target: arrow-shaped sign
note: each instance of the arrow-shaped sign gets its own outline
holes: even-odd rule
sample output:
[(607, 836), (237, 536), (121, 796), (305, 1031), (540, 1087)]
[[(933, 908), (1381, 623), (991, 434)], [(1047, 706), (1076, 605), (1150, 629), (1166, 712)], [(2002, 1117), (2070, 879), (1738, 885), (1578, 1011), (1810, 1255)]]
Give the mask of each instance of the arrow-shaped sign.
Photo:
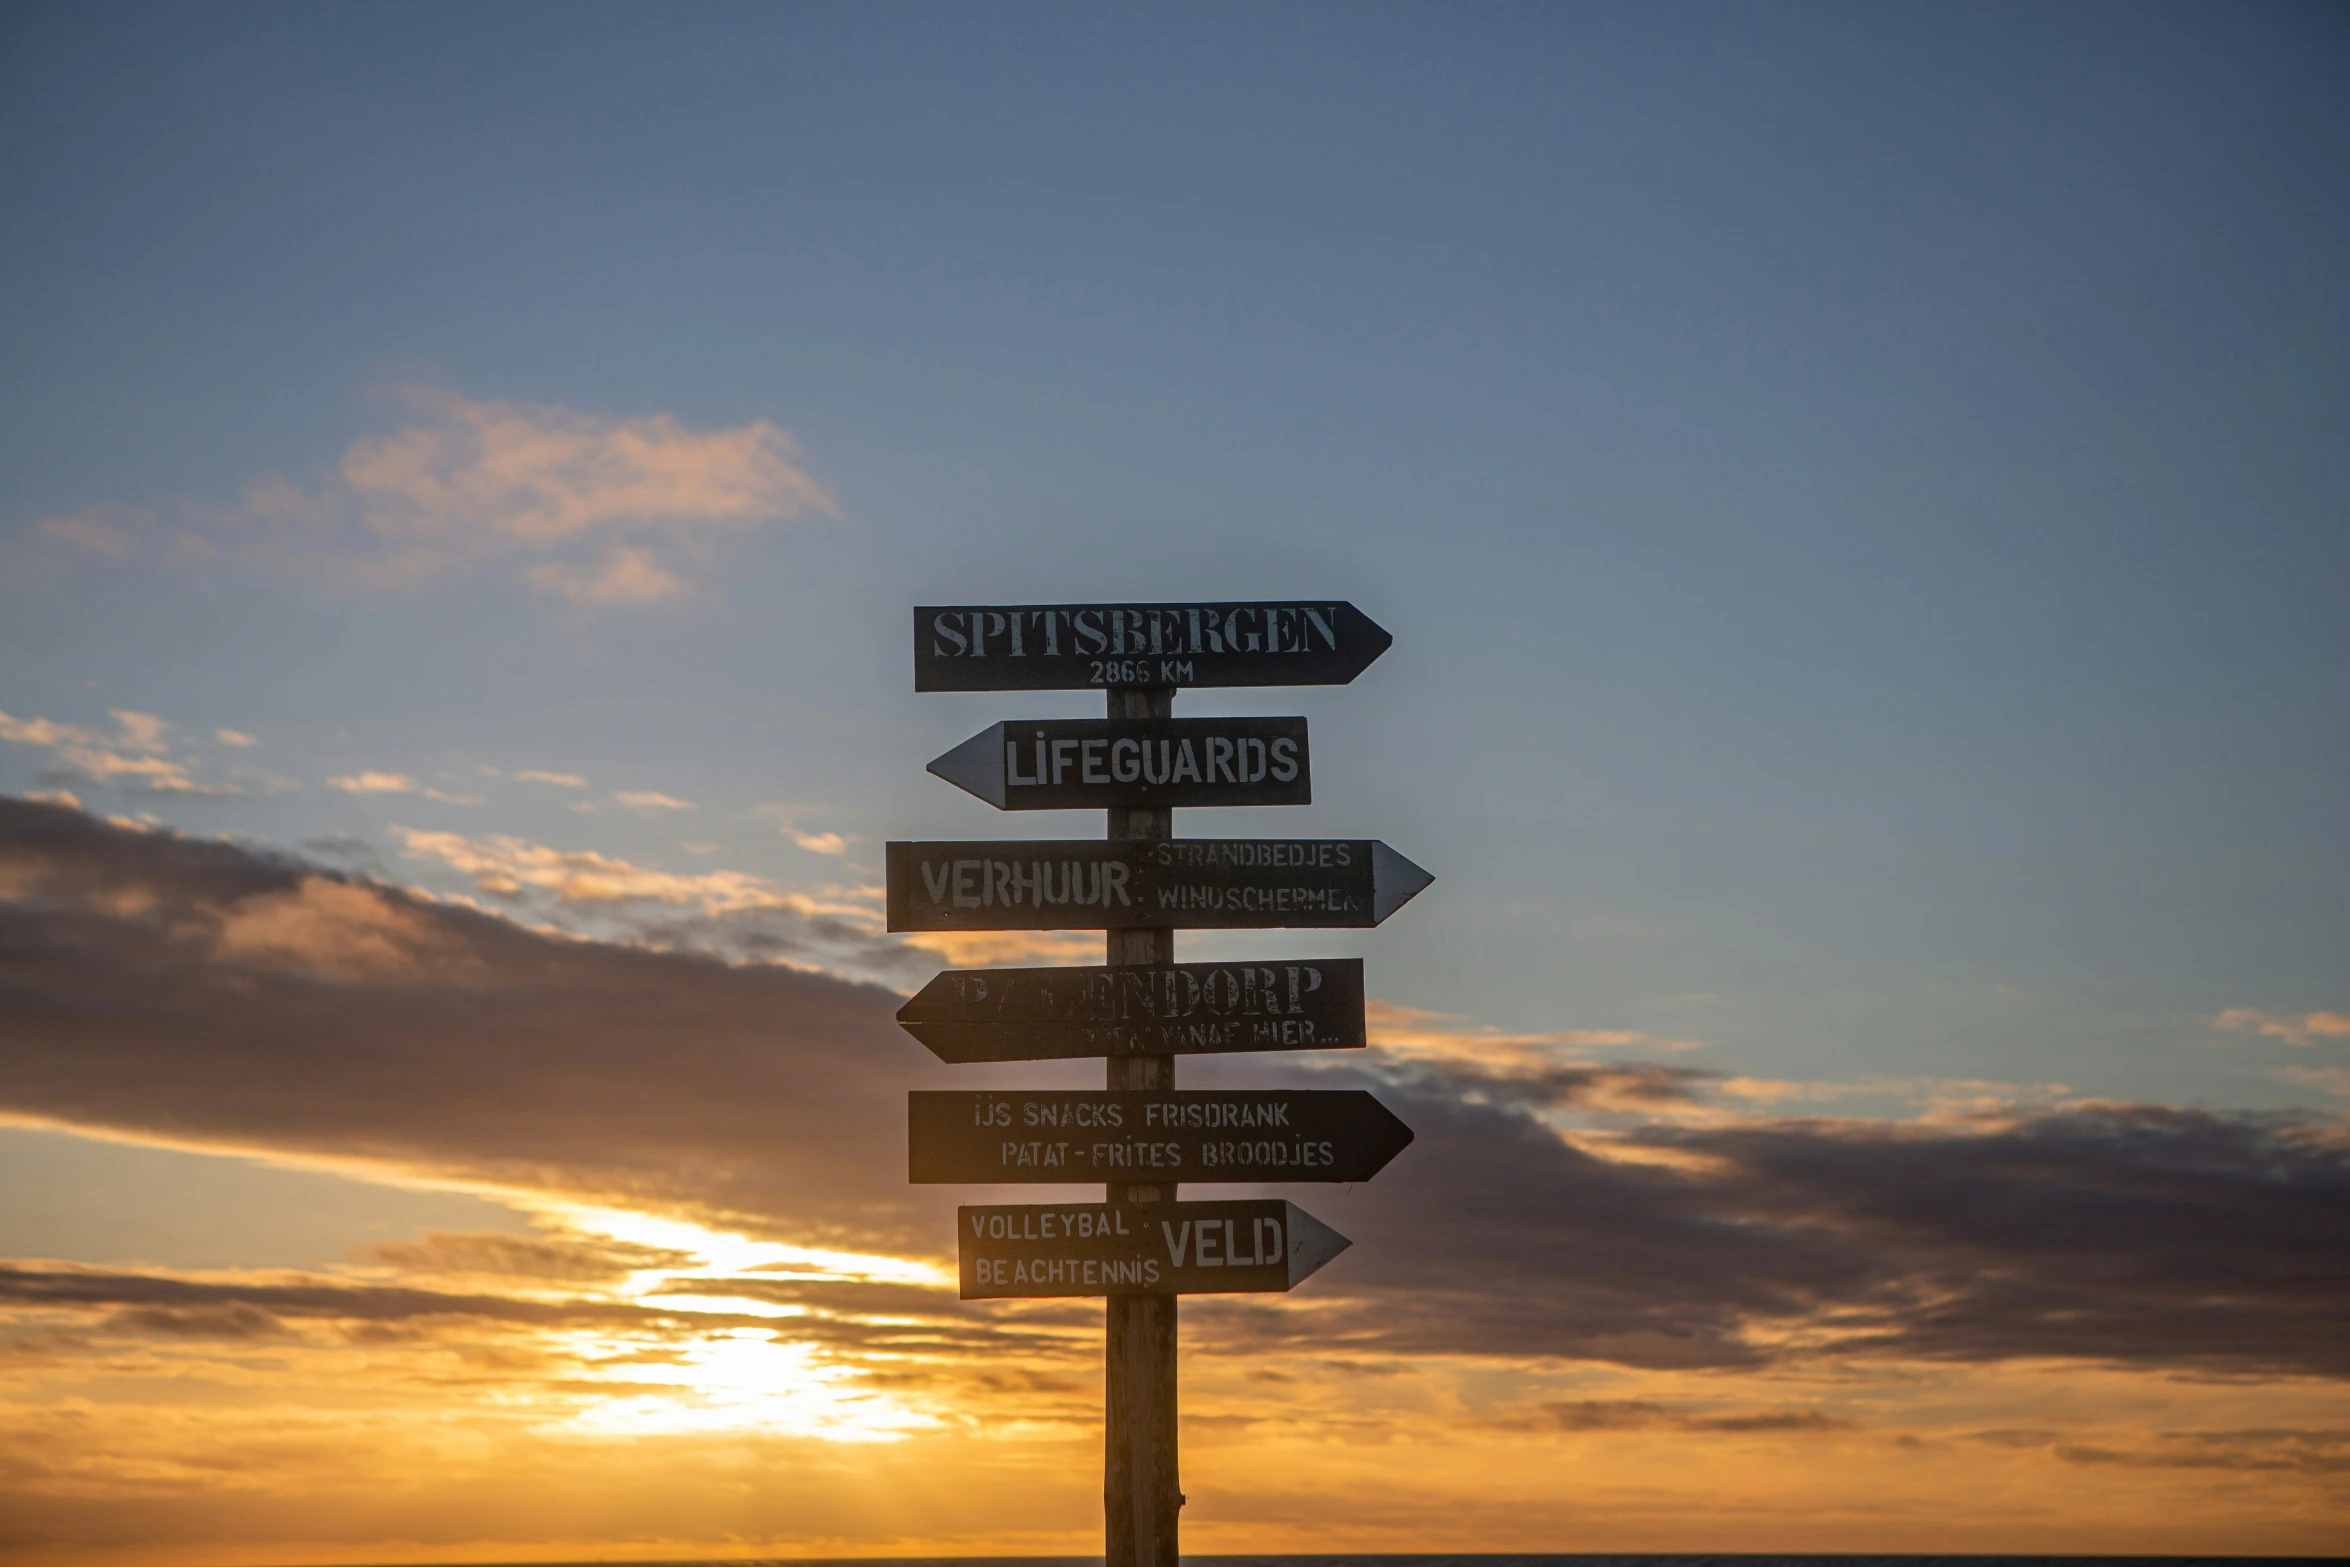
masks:
[(1151, 686), (1182, 687), (1347, 684), (1392, 644), (1392, 635), (1345, 601), (1318, 600), (1156, 604), (1082, 604), (1003, 606), (925, 606), (914, 609), (915, 690), (956, 691)]
[(1292, 928), (1376, 926), (1433, 880), (1429, 873), (1377, 840), (1177, 839), (1156, 841), (1084, 839), (1080, 840), (891, 842), (886, 845), (887, 928), (892, 931), (1132, 928)]
[(995, 724), (930, 762), (928, 771), (1003, 810), (1074, 808), (1279, 805), (1311, 803), (1307, 721), (1301, 717), (1228, 717), (1156, 720), (1043, 720)]
[(1168, 1203), (971, 1206), (958, 1208), (961, 1295), (963, 1299), (1289, 1291), (1351, 1244), (1291, 1202), (1259, 1200)]
[(1069, 967), (944, 971), (935, 977), (896, 1013), (900, 1025), (943, 1060), (953, 1062), (1212, 1053), (1361, 1047), (1366, 1043), (1363, 965), (1360, 959), (1307, 959), (1251, 963), (1206, 963), (1123, 967)]
[(915, 1091), (909, 1094), (909, 1178), (912, 1183), (1281, 1182), (1354, 1183), (1371, 1179), (1413, 1139), (1411, 1130), (1367, 1092), (1356, 1090), (1151, 1091)]

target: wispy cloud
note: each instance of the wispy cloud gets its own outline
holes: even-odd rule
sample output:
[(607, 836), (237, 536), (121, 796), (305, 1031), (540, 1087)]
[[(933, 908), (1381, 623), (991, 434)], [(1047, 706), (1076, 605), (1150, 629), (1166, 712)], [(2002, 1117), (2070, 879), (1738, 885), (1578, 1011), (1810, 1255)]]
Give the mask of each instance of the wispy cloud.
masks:
[(654, 791), (619, 791), (610, 796), (614, 801), (632, 810), (643, 812), (660, 812), (696, 810), (694, 803)]
[(230, 728), (220, 728), (215, 731), (215, 738), (218, 743), (234, 748), (249, 748), (258, 744), (257, 738), (250, 734)]
[(796, 517), (839, 514), (825, 488), (806, 471), (794, 438), (768, 421), (694, 430), (669, 413), (605, 416), (548, 404), (472, 398), (445, 388), (409, 385), (387, 394), (402, 416), (396, 430), (353, 441), (327, 475), (305, 482), (272, 473), (252, 480), (232, 505), (189, 505), (141, 514), (95, 508), (42, 522), (37, 531), (75, 558), (111, 561), (147, 557), (194, 565), (237, 558), (356, 588), (401, 589), (470, 570), (504, 568), (540, 594), (592, 609), (674, 601), (690, 593), (722, 540)]
[(812, 900), (799, 899), (748, 873), (726, 870), (689, 874), (656, 871), (594, 850), (562, 850), (509, 835), (493, 835), (480, 838), (396, 826), (392, 829), (410, 855), (439, 861), (469, 876), (484, 893), (509, 898), (529, 888), (548, 892), (567, 905), (592, 905), (642, 901), (689, 905), (711, 915), (763, 908), (813, 907)]
[[(534, 769), (517, 770), (510, 776), (516, 781), (537, 783), (550, 786), (571, 789), (582, 789), (588, 786), (588, 780), (580, 774)], [(494, 774), (495, 769), (484, 769)]]
[(104, 508), (94, 507), (79, 513), (45, 519), (38, 526), (41, 533), (71, 547), (114, 560), (126, 558), (133, 550), (132, 531)]
[(79, 780), (93, 784), (119, 783), (133, 793), (195, 797), (235, 796), (245, 792), (239, 785), (196, 778), (185, 763), (169, 758), (168, 722), (153, 714), (118, 708), (111, 712), (117, 727), (111, 736), (84, 726), (37, 717), (22, 720), (0, 711), (0, 739), (54, 750), (56, 758), (46, 774), (52, 783)]
[(828, 830), (809, 830), (801, 827), (799, 818), (808, 813), (806, 809), (781, 802), (765, 802), (743, 813), (751, 819), (771, 822), (802, 851), (829, 856), (843, 855), (855, 839), (854, 835)]
[(2278, 1039), (2290, 1045), (2307, 1048), (2319, 1039), (2350, 1040), (2350, 1012), (2319, 1010), (2296, 1014), (2280, 1014), (2249, 1007), (2236, 1007), (2224, 1010), (2207, 1021), (2214, 1029), (2234, 1033), (2251, 1033)]
[(378, 771), (365, 771), (358, 773), (327, 778), (328, 787), (350, 794), (403, 794), (416, 792), (420, 787), (416, 780), (406, 774)]
[(353, 795), (414, 795), (444, 803), (463, 805), (482, 804), (480, 797), (454, 794), (426, 785), (407, 774), (372, 770), (327, 778), (328, 787)]

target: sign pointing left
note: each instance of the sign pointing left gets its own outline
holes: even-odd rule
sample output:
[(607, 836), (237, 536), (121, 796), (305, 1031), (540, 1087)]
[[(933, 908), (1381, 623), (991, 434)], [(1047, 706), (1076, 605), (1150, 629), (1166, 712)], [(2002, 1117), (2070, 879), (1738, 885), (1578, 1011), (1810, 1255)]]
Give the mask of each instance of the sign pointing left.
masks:
[(1041, 720), (995, 724), (927, 764), (929, 772), (1002, 809), (1282, 805), (1311, 803), (1306, 720), (1301, 717), (1228, 717), (1157, 720)]
[(935, 977), (897, 1012), (899, 1024), (943, 1060), (953, 1062), (1348, 1048), (1366, 1045), (1363, 962), (1359, 959), (1284, 959), (1263, 962), (948, 970)]

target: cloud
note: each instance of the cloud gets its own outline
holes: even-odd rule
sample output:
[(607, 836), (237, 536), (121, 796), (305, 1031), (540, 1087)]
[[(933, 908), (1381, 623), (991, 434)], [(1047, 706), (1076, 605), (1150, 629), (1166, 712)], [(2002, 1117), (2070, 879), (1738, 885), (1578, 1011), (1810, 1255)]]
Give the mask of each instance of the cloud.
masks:
[(1857, 1421), (1809, 1408), (1713, 1412), (1671, 1407), (1643, 1400), (1563, 1400), (1542, 1402), (1536, 1414), (1506, 1417), (1496, 1422), (1505, 1429), (1535, 1430), (1550, 1429), (1569, 1432), (1664, 1430), (1734, 1434), (1823, 1433), (1857, 1429)]
[(340, 475), (374, 531), (386, 537), (438, 541), (489, 534), (538, 549), (610, 531), (744, 526), (833, 507), (823, 490), (795, 465), (798, 449), (787, 433), (763, 421), (723, 430), (695, 433), (666, 413), (615, 420), (545, 405), (475, 400), (444, 390), (412, 387), (401, 394), (415, 422), (390, 436), (358, 441), (344, 455)]
[(80, 725), (40, 718), (18, 719), (0, 711), (0, 739), (52, 749), (58, 754), (44, 776), (53, 784), (77, 779), (99, 785), (119, 782), (132, 793), (192, 797), (227, 797), (245, 793), (238, 785), (198, 780), (184, 764), (167, 758), (169, 724), (155, 715), (137, 710), (112, 710), (118, 731), (110, 737)]
[(531, 782), (569, 789), (584, 789), (589, 782), (583, 775), (530, 769), (517, 771), (511, 775), (516, 781)]
[(1974, 1440), (2005, 1448), (2042, 1448), (2068, 1464), (2145, 1469), (2193, 1469), (2328, 1476), (2350, 1473), (2350, 1429), (2262, 1428), (2151, 1432), (2127, 1446), (2067, 1440), (2054, 1431), (1989, 1430), (1973, 1433)]
[(119, 560), (127, 557), (133, 549), (133, 535), (101, 508), (93, 508), (82, 513), (46, 519), (38, 524), (39, 531), (45, 535), (79, 549), (111, 559)]
[(2350, 1098), (2350, 1068), (2330, 1067), (2307, 1067), (2296, 1065), (2288, 1065), (2279, 1069), (2279, 1076), (2297, 1084), (2318, 1089), (2324, 1092)]
[(1601, 1049), (1650, 1049), (1680, 1053), (1704, 1048), (1698, 1041), (1623, 1029), (1580, 1029), (1514, 1033), (1467, 1022), (1453, 1015), (1404, 1006), (1391, 1001), (1373, 1000), (1366, 1011), (1371, 1039), (1393, 1056), (1435, 1062), (1471, 1062), (1489, 1070), (1538, 1072)]
[(0, 1107), (13, 1114), (126, 1134), (396, 1163), (625, 1204), (744, 1214), (801, 1240), (835, 1234), (933, 1252), (952, 1231), (933, 1196), (908, 1190), (891, 1146), (903, 1136), (903, 1095), (931, 1059), (894, 1025), (895, 993), (777, 966), (732, 967), (709, 959), (565, 938), (223, 843), (118, 829), (71, 810), (0, 799), (0, 993), (8, 997)]
[(781, 802), (767, 802), (753, 807), (745, 814), (753, 819), (773, 821), (779, 831), (805, 852), (834, 856), (843, 855), (854, 838), (834, 831), (809, 832), (800, 827), (795, 819), (800, 809)]
[[(1217, 1061), (1220, 1081), (1305, 1080), (1376, 1089), (1417, 1135), (1380, 1182), (1307, 1193), (1312, 1210), (1358, 1243), (1295, 1300), (1232, 1296), (1185, 1303), (1186, 1341), (1207, 1357), (1252, 1350), (1586, 1360), (1661, 1371), (2057, 1361), (2222, 1375), (2350, 1378), (2350, 1138), (2331, 1120), (2160, 1106), (2080, 1103), (1938, 1122), (1778, 1117), (1757, 1108), (1698, 1124), (1669, 1113), (1714, 1091), (1706, 1076), (1650, 1063), (1581, 1062), (1496, 1072), (1374, 1049), (1340, 1061)], [(650, 1210), (717, 1215), (762, 1234), (889, 1255), (935, 1256), (950, 1245), (949, 1192), (907, 1187), (901, 1162), (905, 1089), (938, 1084), (934, 1063), (891, 1023), (895, 994), (809, 973), (562, 936), (225, 843), (122, 830), (62, 808), (0, 800), (0, 992), (8, 1001), (0, 1108), (16, 1116), (131, 1135), (355, 1159)], [(646, 897), (686, 922), (757, 887), (684, 878), (639, 884), (626, 862), (451, 835), (423, 841), (490, 878), (530, 876), (585, 898)], [(1551, 1411), (1551, 1421), (1655, 1418), (1725, 1433), (1822, 1430), (1802, 1408), (1718, 1409), (1653, 1398), (1664, 1413)], [(300, 1296), (116, 1289), (108, 1304), (182, 1310), (231, 1298), (300, 1321)], [(1649, 1102), (1665, 1111), (1586, 1147), (1551, 1125), (1556, 1116)]]
[(353, 795), (398, 794), (415, 794), (438, 802), (468, 806), (482, 804), (481, 797), (454, 794), (422, 784), (407, 774), (371, 770), (349, 775), (330, 777), (327, 781), (328, 787)]
[[(263, 1315), (282, 1332), (284, 1319), (387, 1323), (462, 1317), (535, 1325), (633, 1323), (655, 1320), (708, 1322), (708, 1314), (602, 1300), (545, 1301), (482, 1293), (469, 1294), (311, 1278), (278, 1282), (193, 1279), (179, 1276), (61, 1265), (42, 1267), (0, 1264), (0, 1301), (23, 1305), (125, 1307), (112, 1322), (131, 1331), (185, 1334), (195, 1325), (259, 1321)], [(738, 1325), (754, 1325), (762, 1319), (743, 1317)], [(256, 1336), (249, 1332), (232, 1332), (221, 1336)]]
[(426, 958), (450, 954), (449, 942), (421, 911), (376, 889), (320, 875), (310, 875), (290, 889), (247, 897), (218, 910), (214, 956), (236, 963), (287, 963), (317, 977), (342, 980), (393, 979), (418, 974)]
[(87, 729), (42, 718), (18, 719), (0, 711), (0, 739), (43, 747), (55, 747), (70, 743), (93, 744), (99, 738)]
[(143, 513), (97, 507), (38, 523), (35, 533), (58, 547), (51, 565), (151, 559), (198, 570), (236, 559), (349, 590), (398, 591), (469, 571), (507, 569), (535, 592), (590, 609), (638, 606), (680, 600), (709, 567), (721, 542), (792, 518), (839, 513), (824, 487), (808, 473), (791, 434), (763, 419), (721, 428), (691, 429), (670, 413), (607, 417), (549, 404), (470, 398), (442, 387), (408, 386), (389, 390), (399, 427), (351, 442), (329, 472), (307, 483), (274, 473), (257, 477), (228, 505), (185, 504)]
[(215, 738), (220, 744), (235, 748), (249, 748), (258, 744), (257, 738), (250, 734), (227, 728), (220, 728), (215, 731)]
[(533, 589), (587, 607), (633, 606), (659, 603), (683, 597), (688, 585), (682, 576), (658, 564), (650, 552), (634, 547), (612, 546), (594, 563), (582, 566), (550, 561), (527, 568), (523, 578)]
[(654, 791), (619, 791), (610, 796), (614, 801), (630, 809), (645, 812), (694, 810), (694, 803)]
[(165, 733), (169, 725), (154, 714), (119, 709), (110, 711), (120, 727), (121, 737), (117, 743), (129, 749), (159, 753), (168, 749)]
[(402, 794), (418, 792), (421, 787), (416, 780), (406, 774), (378, 771), (364, 771), (355, 774), (327, 778), (328, 787), (350, 794)]
[(510, 898), (529, 888), (551, 892), (557, 901), (574, 906), (645, 902), (690, 905), (709, 915), (760, 909), (789, 909), (798, 913), (870, 918), (870, 910), (825, 904), (779, 889), (749, 873), (725, 870), (688, 874), (652, 870), (594, 850), (561, 850), (503, 834), (474, 839), (451, 832), (429, 832), (396, 825), (392, 830), (412, 856), (437, 860), (469, 876), (484, 893)]
[(355, 1259), (409, 1273), (435, 1275), (474, 1275), (580, 1284), (616, 1282), (640, 1271), (684, 1268), (693, 1260), (685, 1253), (675, 1250), (573, 1236), (521, 1236), (499, 1233), (429, 1233), (414, 1241), (380, 1243), (359, 1249)]
[(2279, 1015), (2248, 1007), (2228, 1008), (2207, 1021), (2213, 1028), (2233, 1033), (2255, 1033), (2281, 1040), (2290, 1045), (2308, 1048), (2318, 1039), (2350, 1039), (2350, 1013), (2334, 1011), (2313, 1011), (2297, 1015), (2289, 1014)]

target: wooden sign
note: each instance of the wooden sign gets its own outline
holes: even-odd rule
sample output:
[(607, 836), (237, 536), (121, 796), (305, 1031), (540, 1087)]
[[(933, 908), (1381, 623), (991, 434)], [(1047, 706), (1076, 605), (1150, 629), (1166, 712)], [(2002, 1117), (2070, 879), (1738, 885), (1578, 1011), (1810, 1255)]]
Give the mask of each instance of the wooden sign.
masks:
[(962, 1299), (1289, 1291), (1351, 1243), (1294, 1205), (1278, 1199), (1171, 1203), (970, 1206), (957, 1209)]
[(957, 1062), (1355, 1048), (1366, 1044), (1363, 965), (1360, 959), (1312, 959), (1242, 964), (1206, 963), (1124, 967), (1073, 967), (942, 971), (896, 1013), (901, 1026), (944, 1061)]
[(1377, 840), (1182, 839), (1158, 840), (1082, 840), (891, 842), (886, 845), (887, 928), (891, 931), (1130, 928), (1295, 928), (1376, 926), (1432, 881), (1432, 875)]
[(1003, 810), (1136, 807), (1282, 805), (1311, 803), (1306, 719), (1299, 717), (1229, 717), (1148, 721), (1048, 720), (996, 724), (929, 763), (928, 771)]
[(1363, 1090), (1141, 1091), (976, 1090), (909, 1093), (909, 1179), (915, 1184), (1098, 1182), (1290, 1182), (1353, 1183), (1371, 1179), (1413, 1139), (1412, 1130)]
[(1127, 686), (1191, 687), (1348, 684), (1392, 644), (1392, 636), (1348, 602), (1318, 600), (1158, 604), (1081, 604), (1009, 606), (922, 606), (913, 610), (916, 691), (1032, 690)]

